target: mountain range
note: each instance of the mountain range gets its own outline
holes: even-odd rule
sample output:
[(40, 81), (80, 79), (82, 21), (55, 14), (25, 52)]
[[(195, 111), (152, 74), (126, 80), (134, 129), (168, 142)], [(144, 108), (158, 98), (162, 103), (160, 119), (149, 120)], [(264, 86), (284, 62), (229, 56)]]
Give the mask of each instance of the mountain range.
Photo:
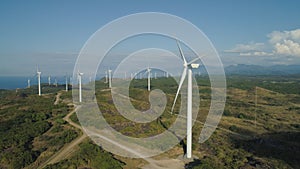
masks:
[(252, 65), (239, 64), (235, 65), (232, 65), (225, 67), (225, 71), (227, 75), (235, 75), (233, 74), (240, 75), (291, 75), (300, 74), (300, 65), (280, 65), (266, 66)]

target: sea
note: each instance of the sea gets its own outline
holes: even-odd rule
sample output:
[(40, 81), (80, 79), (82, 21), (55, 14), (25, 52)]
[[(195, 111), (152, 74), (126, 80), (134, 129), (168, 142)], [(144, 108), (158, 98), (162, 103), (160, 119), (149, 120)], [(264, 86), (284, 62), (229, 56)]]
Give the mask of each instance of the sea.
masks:
[[(14, 76), (10, 77), (6, 76), (0, 76), (0, 89), (7, 89), (11, 90), (19, 88), (26, 88), (28, 84), (27, 81), (28, 81), (28, 77)], [(65, 78), (63, 77), (57, 77), (57, 83), (60, 84), (65, 84)], [(30, 78), (30, 84), (33, 85), (37, 85), (37, 79), (35, 78)], [(41, 78), (41, 83), (48, 83), (48, 78)], [(52, 82), (50, 83), (54, 83), (54, 78), (51, 78)]]

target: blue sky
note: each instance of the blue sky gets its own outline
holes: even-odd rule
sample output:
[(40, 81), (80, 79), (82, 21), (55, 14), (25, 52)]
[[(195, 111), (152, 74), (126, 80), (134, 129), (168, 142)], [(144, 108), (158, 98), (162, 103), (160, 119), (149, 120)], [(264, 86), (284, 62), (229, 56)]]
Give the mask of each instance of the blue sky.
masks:
[(80, 50), (90, 36), (97, 30), (106, 24), (113, 20), (126, 15), (141, 12), (161, 12), (173, 14), (183, 18), (191, 22), (199, 28), (205, 33), (215, 46), (221, 57), (225, 65), (236, 64), (261, 64), (265, 65), (282, 64), (300, 64), (300, 1), (276, 1), (266, 0), (240, 1), (236, 0), (220, 1), (185, 1), (163, 0), (135, 1), (131, 0), (125, 1), (73, 1), (69, 0), (35, 1), (7, 1), (0, 1), (0, 18), (1, 22), (0, 33), (0, 76), (29, 76), (34, 74), (36, 64), (39, 64), (45, 75), (50, 74), (63, 75), (67, 72), (72, 73), (76, 58)]

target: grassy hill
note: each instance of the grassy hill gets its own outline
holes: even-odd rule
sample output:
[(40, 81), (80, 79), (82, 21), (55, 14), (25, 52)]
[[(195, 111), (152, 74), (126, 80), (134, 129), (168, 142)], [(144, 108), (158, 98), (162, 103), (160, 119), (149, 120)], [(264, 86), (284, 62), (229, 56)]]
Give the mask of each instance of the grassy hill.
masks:
[[(201, 98), (200, 111), (193, 129), (193, 153), (197, 158), (190, 162), (184, 161), (186, 168), (299, 168), (300, 164), (300, 77), (296, 76), (287, 77), (283, 76), (227, 76), (227, 101), (223, 116), (217, 130), (208, 141), (202, 144), (198, 144), (198, 138), (210, 106), (210, 86), (208, 76), (197, 76)], [(63, 118), (75, 108), (71, 104), (71, 91), (63, 93), (63, 86), (57, 88), (44, 86), (44, 90), (48, 93), (40, 97), (36, 95), (36, 89), (19, 89), (18, 91), (0, 90), (0, 168), (37, 168), (67, 145), (83, 134), (80, 130), (67, 123)], [(101, 111), (109, 124), (116, 130), (125, 135), (139, 137), (146, 137), (156, 135), (163, 132), (173, 123), (177, 116), (169, 114), (177, 87), (175, 81), (171, 78), (160, 78), (151, 80), (153, 89), (162, 89), (166, 94), (168, 102), (165, 112), (156, 120), (149, 123), (141, 124), (130, 121), (119, 114), (113, 104), (110, 92), (102, 81), (96, 81), (96, 97)], [(89, 139), (85, 139), (73, 148), (69, 155), (60, 161), (46, 166), (45, 168), (100, 168), (136, 168), (140, 168), (148, 163), (144, 160), (119, 157), (107, 152), (94, 144)], [(146, 110), (150, 107), (148, 97), (149, 93), (146, 89), (146, 79), (132, 81), (130, 87), (130, 98), (136, 109)], [(153, 158), (157, 160), (166, 159), (176, 159), (184, 154), (185, 140), (169, 151)], [(58, 91), (60, 95), (61, 101), (54, 105)], [(75, 113), (69, 118), (78, 123)]]

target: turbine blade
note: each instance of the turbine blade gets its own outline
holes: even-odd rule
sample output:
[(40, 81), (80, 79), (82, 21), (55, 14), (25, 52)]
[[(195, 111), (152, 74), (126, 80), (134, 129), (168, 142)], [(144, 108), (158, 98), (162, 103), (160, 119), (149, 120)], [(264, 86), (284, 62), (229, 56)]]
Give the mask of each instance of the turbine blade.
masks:
[(188, 63), (186, 64), (189, 65), (193, 63), (196, 62), (196, 61), (201, 59), (201, 57), (196, 57), (196, 58), (192, 60)]
[(186, 76), (187, 68), (184, 68), (180, 81), (177, 92), (175, 97), (171, 111), (171, 114), (173, 112), (177, 99), (179, 93), (181, 88)]
[(184, 65), (185, 64), (187, 63), (184, 55), (178, 40), (177, 41), (176, 40), (177, 44), (180, 54), (184, 61)]

